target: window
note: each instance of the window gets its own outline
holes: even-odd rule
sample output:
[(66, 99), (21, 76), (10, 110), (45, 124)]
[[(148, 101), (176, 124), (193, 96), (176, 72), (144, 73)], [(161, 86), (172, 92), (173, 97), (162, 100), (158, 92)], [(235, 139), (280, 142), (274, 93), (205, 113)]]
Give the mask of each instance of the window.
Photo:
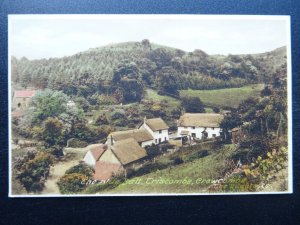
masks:
[(157, 143), (157, 139), (155, 139), (155, 143)]
[(196, 133), (191, 133), (191, 135), (194, 139), (196, 137)]
[(161, 143), (161, 138), (159, 138), (159, 143)]
[(212, 134), (212, 137), (215, 138), (216, 136), (216, 134)]
[(26, 101), (26, 98), (23, 98), (23, 101)]
[(212, 131), (213, 130), (216, 128), (212, 127)]
[(159, 134), (163, 133), (162, 132), (162, 130), (159, 130)]
[(193, 126), (192, 129), (195, 129), (195, 126)]
[(167, 141), (167, 137), (165, 137), (165, 141)]
[(18, 103), (17, 107), (18, 106), (19, 109), (21, 107), (21, 103)]

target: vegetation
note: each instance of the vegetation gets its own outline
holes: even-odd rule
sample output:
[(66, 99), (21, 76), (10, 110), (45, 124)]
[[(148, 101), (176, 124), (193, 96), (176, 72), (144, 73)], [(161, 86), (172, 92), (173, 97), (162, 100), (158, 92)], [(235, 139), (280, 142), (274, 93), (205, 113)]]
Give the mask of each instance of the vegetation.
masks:
[(182, 97), (181, 101), (181, 105), (185, 110), (185, 112), (190, 113), (203, 113), (205, 112), (204, 105), (201, 100), (197, 97)]
[[(93, 169), (84, 164), (80, 164), (69, 169), (58, 181), (59, 190), (62, 194), (85, 193), (131, 193), (149, 193), (158, 192), (171, 193), (221, 191), (231, 192), (236, 191), (255, 191), (262, 182), (267, 182), (272, 171), (278, 171), (286, 166), (287, 156), (287, 104), (285, 47), (264, 54), (246, 55), (211, 56), (200, 50), (189, 52), (154, 44), (145, 39), (141, 42), (129, 42), (93, 49), (68, 57), (52, 59), (32, 60), (11, 58), (13, 84), (21, 88), (33, 87), (39, 90), (24, 113), (23, 118), (12, 120), (13, 141), (18, 145), (19, 138), (32, 139), (39, 142), (34, 152), (27, 149), (14, 149), (13, 178), (18, 185), (18, 190), (30, 192), (40, 192), (49, 174), (50, 166), (63, 155), (62, 150), (64, 146), (81, 148), (93, 143), (104, 142), (108, 134), (113, 131), (137, 127), (145, 118), (162, 117), (170, 127), (170, 131), (176, 131), (175, 121), (179, 118), (183, 111), (193, 113), (213, 112), (218, 113), (225, 109), (231, 109), (231, 115), (225, 117), (220, 124), (223, 131), (223, 142), (206, 142), (192, 146), (184, 147), (175, 152), (167, 152), (168, 144), (145, 148), (150, 158), (143, 167), (134, 170), (127, 174), (127, 179), (121, 176), (115, 177), (105, 184), (85, 185), (92, 179)], [(237, 145), (230, 145), (231, 130), (238, 126), (242, 135)], [(222, 178), (224, 182), (213, 183)], [(142, 184), (136, 184), (139, 179)]]
[(65, 172), (65, 175), (60, 178), (57, 184), (58, 184), (59, 189), (62, 194), (68, 194), (77, 193), (85, 189), (86, 187), (86, 183), (91, 179), (92, 179), (93, 172), (94, 172), (92, 168), (87, 165), (83, 164), (79, 164), (69, 169)]
[(260, 92), (264, 85), (260, 84), (256, 84), (258, 85), (251, 85), (238, 88), (230, 88), (214, 90), (182, 90), (180, 91), (180, 95), (184, 97), (186, 96), (193, 97), (199, 97), (206, 106), (216, 106), (224, 108), (225, 107), (229, 107), (236, 108), (239, 104), (242, 101), (252, 96), (253, 98), (258, 97), (260, 96)]
[(83, 97), (92, 105), (99, 96), (107, 95), (113, 96), (116, 102), (125, 102), (139, 101), (143, 94), (144, 87), (150, 87), (157, 90), (162, 94), (177, 96), (179, 90), (191, 89), (198, 90), (207, 90), (235, 87), (241, 87), (248, 84), (267, 82), (271, 80), (276, 70), (285, 62), (285, 47), (264, 54), (248, 55), (210, 56), (200, 50), (188, 52), (164, 46), (160, 46), (144, 40), (140, 42), (130, 42), (96, 48), (67, 57), (51, 59), (29, 60), (25, 58), (19, 59), (12, 57), (11, 61), (13, 82), (24, 87), (31, 86), (42, 89), (46, 88), (61, 91), (70, 96)]
[(23, 158), (19, 158), (17, 162), (14, 165), (14, 169), (17, 175), (16, 179), (17, 178), (26, 190), (26, 191), (31, 192), (37, 192), (42, 191), (43, 187), (44, 187), (44, 183), (47, 178), (49, 174), (50, 167), (53, 163), (54, 161), (54, 157), (48, 153), (44, 152), (28, 152)]

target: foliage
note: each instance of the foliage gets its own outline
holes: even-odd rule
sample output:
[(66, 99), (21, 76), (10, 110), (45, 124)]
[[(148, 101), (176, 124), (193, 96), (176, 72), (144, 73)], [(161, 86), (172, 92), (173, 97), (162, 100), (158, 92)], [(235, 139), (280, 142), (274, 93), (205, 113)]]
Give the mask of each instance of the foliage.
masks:
[(181, 100), (181, 105), (185, 110), (188, 113), (204, 113), (205, 111), (203, 102), (197, 97), (182, 97)]
[(59, 120), (57, 118), (53, 118), (49, 117), (49, 118), (45, 120), (42, 133), (42, 138), (46, 143), (49, 146), (57, 145), (61, 145), (62, 144), (64, 140), (63, 131), (63, 123)]
[(68, 140), (67, 143), (67, 147), (76, 148), (82, 148), (87, 146), (89, 144), (85, 141), (74, 138), (72, 138)]
[(102, 114), (98, 116), (95, 122), (96, 125), (107, 125), (108, 124), (108, 120), (105, 114)]
[[(192, 52), (185, 52), (181, 50), (159, 45), (152, 43), (148, 40), (144, 40), (141, 42), (130, 42), (115, 44), (93, 49), (67, 57), (36, 60), (29, 60), (25, 58), (18, 59), (13, 56), (11, 60), (13, 82), (20, 84), (24, 87), (31, 85), (40, 89), (49, 88), (55, 90), (61, 91), (70, 96), (82, 96), (86, 98), (95, 94), (104, 94), (113, 95), (118, 88), (127, 95), (125, 102), (136, 101), (140, 100), (140, 89), (145, 85), (149, 85), (153, 88), (174, 94), (172, 90), (185, 89), (189, 88), (196, 89), (214, 89), (234, 87), (240, 87), (252, 83), (264, 82), (272, 80), (274, 72), (278, 70), (284, 71), (284, 65), (286, 52), (284, 47), (268, 53), (253, 55), (245, 55), (211, 56), (200, 50), (196, 50)], [(137, 91), (127, 90), (125, 88), (131, 86), (137, 87)], [(170, 89), (165, 85), (167, 80), (172, 81)], [(123, 102), (120, 95), (119, 95), (116, 101)], [(170, 73), (170, 79), (163, 74)], [(121, 84), (122, 77), (126, 78), (123, 84)], [(127, 78), (133, 81), (131, 83), (127, 83)], [(124, 61), (125, 65), (120, 67), (120, 62), (124, 65)], [(82, 106), (86, 111), (86, 106)]]
[(16, 168), (18, 171), (17, 179), (18, 179), (28, 192), (37, 192), (42, 190), (44, 186), (44, 183), (49, 174), (50, 166), (51, 165), (52, 165), (54, 161), (54, 157), (48, 153), (44, 152), (40, 152), (36, 153), (29, 153), (17, 164)]
[(92, 177), (92, 176), (94, 172), (94, 170), (89, 166), (85, 164), (82, 163), (72, 167), (65, 172), (65, 174), (69, 174), (76, 173), (84, 175), (88, 177)]
[(34, 107), (34, 111), (32, 121), (33, 124), (38, 124), (45, 120), (46, 118), (51, 117), (56, 117), (62, 113), (66, 112), (66, 105), (69, 99), (68, 96), (61, 92), (49, 90), (50, 89), (46, 89), (46, 90), (38, 92), (32, 99), (31, 102), (31, 107)]
[(80, 173), (70, 173), (72, 174), (67, 174), (61, 177), (57, 183), (61, 194), (72, 194), (77, 193), (81, 191), (86, 187), (85, 182), (88, 181), (89, 177)]

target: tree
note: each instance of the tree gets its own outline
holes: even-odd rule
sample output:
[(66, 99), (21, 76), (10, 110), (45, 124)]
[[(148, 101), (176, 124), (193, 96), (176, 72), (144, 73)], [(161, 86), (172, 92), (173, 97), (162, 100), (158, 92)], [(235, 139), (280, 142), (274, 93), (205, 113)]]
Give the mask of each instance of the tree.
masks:
[(31, 107), (34, 107), (34, 111), (32, 121), (30, 121), (34, 124), (38, 124), (45, 120), (46, 118), (51, 117), (56, 117), (61, 114), (61, 113), (66, 112), (67, 103), (69, 99), (69, 97), (63, 93), (59, 91), (54, 91), (47, 89), (46, 90), (38, 92), (32, 99), (31, 103)]
[(40, 191), (44, 188), (44, 183), (49, 174), (50, 169), (50, 165), (52, 165), (54, 161), (54, 157), (48, 153), (44, 152), (39, 152), (35, 154), (29, 153), (27, 158), (26, 156), (19, 164), (21, 164), (17, 167), (18, 171), (17, 179), (19, 179), (22, 184), (28, 192), (35, 192)]
[(138, 69), (135, 63), (130, 63), (126, 61), (119, 64), (119, 65), (115, 70), (113, 76), (113, 80), (116, 91), (115, 92), (115, 96), (119, 101), (122, 100), (125, 102), (133, 102), (140, 101), (143, 95), (143, 84), (141, 80), (140, 79), (140, 74)]
[(179, 96), (179, 91), (178, 93), (179, 85), (180, 81), (178, 72), (171, 67), (167, 66), (169, 67), (164, 67), (160, 70), (156, 72), (156, 84), (160, 94), (164, 95), (168, 94), (174, 96)]
[(220, 128), (223, 130), (223, 134), (225, 139), (229, 139), (230, 138), (229, 131), (230, 130), (238, 126), (242, 125), (242, 121), (240, 117), (237, 113), (232, 113), (231, 116), (227, 116), (222, 120), (220, 124)]
[(63, 127), (63, 123), (59, 120), (57, 118), (53, 118), (49, 117), (49, 118), (45, 120), (44, 126), (42, 134), (42, 139), (46, 142), (48, 146), (59, 145), (61, 145), (62, 144), (64, 140)]
[(182, 97), (181, 101), (181, 105), (185, 110), (186, 112), (191, 113), (205, 113), (204, 105), (200, 98), (196, 97)]

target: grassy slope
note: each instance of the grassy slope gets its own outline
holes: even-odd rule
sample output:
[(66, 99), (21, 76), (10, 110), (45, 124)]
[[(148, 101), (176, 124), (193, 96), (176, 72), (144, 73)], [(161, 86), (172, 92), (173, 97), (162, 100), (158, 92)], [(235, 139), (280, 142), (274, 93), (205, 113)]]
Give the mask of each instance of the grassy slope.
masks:
[[(206, 181), (218, 179), (225, 160), (228, 156), (232, 153), (233, 149), (230, 144), (221, 149), (220, 151), (214, 152), (204, 158), (200, 158), (190, 162), (185, 163), (169, 168), (150, 173), (142, 176), (129, 179), (125, 182), (119, 186), (114, 189), (102, 193), (109, 194), (117, 194), (131, 193), (135, 194), (140, 193), (187, 193), (206, 192), (207, 187), (211, 184), (206, 184)], [(155, 184), (156, 180), (174, 180), (172, 181), (178, 180), (183, 181), (184, 179), (192, 183), (186, 184)]]
[(181, 90), (180, 93), (181, 96), (195, 96), (200, 97), (204, 104), (212, 106), (216, 106), (223, 107), (228, 106), (233, 107), (237, 107), (239, 103), (243, 100), (247, 99), (249, 97), (259, 97), (260, 93), (261, 89), (262, 91), (263, 85), (261, 84), (255, 84), (257, 85), (252, 85), (246, 86), (239, 88), (229, 88), (225, 89), (209, 90)]

